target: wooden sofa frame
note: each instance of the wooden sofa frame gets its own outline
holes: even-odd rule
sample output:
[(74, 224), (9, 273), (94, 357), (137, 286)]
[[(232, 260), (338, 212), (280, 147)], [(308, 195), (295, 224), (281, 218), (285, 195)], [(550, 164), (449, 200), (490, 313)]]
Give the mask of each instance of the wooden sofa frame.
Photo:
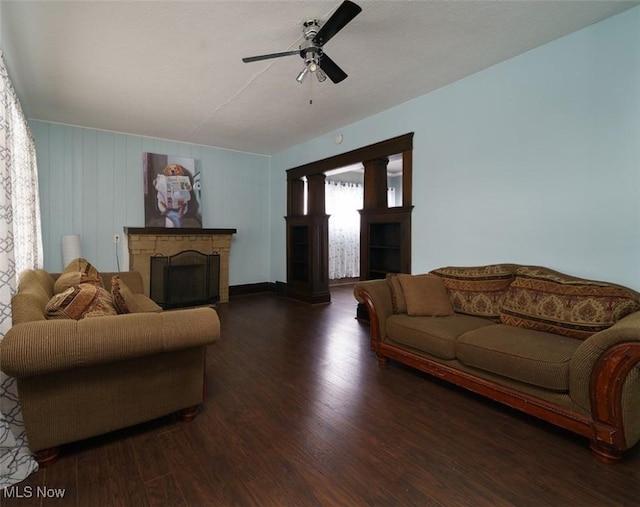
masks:
[(518, 410), (536, 417), (589, 439), (591, 452), (595, 458), (604, 463), (614, 463), (620, 460), (627, 447), (625, 440), (623, 418), (621, 407), (623, 385), (631, 369), (640, 362), (640, 342), (624, 342), (611, 347), (598, 361), (590, 379), (590, 396), (592, 417), (492, 381), (438, 362), (395, 345), (383, 342), (380, 335), (379, 319), (372, 298), (366, 291), (362, 290), (358, 294), (365, 304), (369, 313), (371, 340), (371, 348), (375, 352), (379, 365), (386, 367), (390, 358), (425, 373), (432, 375)]

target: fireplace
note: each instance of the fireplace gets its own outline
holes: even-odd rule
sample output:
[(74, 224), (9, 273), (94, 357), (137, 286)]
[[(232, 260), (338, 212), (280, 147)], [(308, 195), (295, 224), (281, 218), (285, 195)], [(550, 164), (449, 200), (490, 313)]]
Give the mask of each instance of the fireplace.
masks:
[(225, 303), (229, 301), (229, 262), (232, 237), (237, 231), (233, 229), (162, 228), (147, 228), (125, 227), (128, 249), (129, 263), (129, 269), (140, 272), (143, 278), (144, 293), (150, 297), (150, 259), (159, 255), (168, 257), (186, 250), (194, 250), (206, 254), (219, 254), (220, 267), (219, 278), (219, 303)]
[(216, 303), (219, 299), (220, 293), (220, 254), (206, 254), (193, 250), (185, 250), (174, 255), (168, 256), (157, 255), (150, 258), (150, 297), (159, 305), (164, 308), (174, 308)]

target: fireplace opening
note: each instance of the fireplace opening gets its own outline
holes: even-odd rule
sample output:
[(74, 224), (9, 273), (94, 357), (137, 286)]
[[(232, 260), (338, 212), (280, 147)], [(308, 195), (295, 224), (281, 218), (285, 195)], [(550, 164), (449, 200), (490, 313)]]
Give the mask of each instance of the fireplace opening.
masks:
[(212, 254), (206, 254), (193, 250), (186, 250), (171, 256), (165, 256), (157, 255), (150, 258), (150, 298), (163, 308), (173, 308), (217, 303), (219, 298), (220, 255), (216, 253)]

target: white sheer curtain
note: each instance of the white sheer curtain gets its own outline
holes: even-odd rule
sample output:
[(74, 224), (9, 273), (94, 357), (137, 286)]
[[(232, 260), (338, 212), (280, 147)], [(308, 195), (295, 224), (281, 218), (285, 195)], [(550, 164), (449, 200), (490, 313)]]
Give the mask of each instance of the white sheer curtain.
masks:
[(388, 187), (387, 190), (387, 199), (388, 207), (395, 207), (396, 205), (396, 189), (392, 187)]
[[(24, 269), (42, 267), (42, 241), (41, 237), (35, 147), (28, 125), (10, 81), (3, 58), (0, 51), (0, 167), (4, 190), (0, 195), (0, 341), (11, 326), (11, 297), (15, 292), (18, 274)], [(5, 375), (0, 369), (0, 489), (21, 481), (39, 468), (28, 448), (18, 397), (15, 379)]]
[(329, 222), (329, 278), (333, 280), (342, 278), (359, 277), (360, 257), (360, 215), (357, 211), (363, 207), (363, 188), (361, 184), (326, 181), (325, 188), (325, 200), (326, 212), (330, 215)]

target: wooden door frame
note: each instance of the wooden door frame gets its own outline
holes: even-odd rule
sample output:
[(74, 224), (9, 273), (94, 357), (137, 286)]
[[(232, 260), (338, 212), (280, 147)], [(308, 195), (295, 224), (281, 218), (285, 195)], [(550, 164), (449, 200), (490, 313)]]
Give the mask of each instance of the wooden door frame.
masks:
[[(402, 209), (412, 210), (412, 168), (413, 132), (403, 135), (324, 159), (299, 166), (287, 170), (287, 215), (285, 219), (290, 220), (294, 217), (304, 216), (302, 205), (302, 179), (322, 175), (331, 170), (351, 165), (379, 159), (384, 159), (401, 152), (403, 164), (402, 185)], [(321, 279), (328, 277), (328, 246), (325, 241), (324, 251), (318, 256), (317, 265), (312, 265), (309, 269)], [(316, 199), (321, 200), (322, 208), (319, 213), (324, 216), (324, 196), (316, 196)], [(290, 263), (290, 249), (288, 244), (286, 250), (287, 260), (287, 267)], [(329, 300), (327, 284), (326, 295), (321, 296), (323, 300)], [(320, 270), (327, 271), (326, 273), (316, 273)]]
[[(378, 158), (382, 158), (401, 153), (403, 157), (403, 186), (402, 191), (403, 207), (412, 207), (412, 168), (413, 132), (347, 152), (303, 165), (287, 170), (287, 181), (300, 180), (305, 177), (323, 173), (335, 169)], [(290, 202), (288, 202), (287, 215), (291, 214)]]

